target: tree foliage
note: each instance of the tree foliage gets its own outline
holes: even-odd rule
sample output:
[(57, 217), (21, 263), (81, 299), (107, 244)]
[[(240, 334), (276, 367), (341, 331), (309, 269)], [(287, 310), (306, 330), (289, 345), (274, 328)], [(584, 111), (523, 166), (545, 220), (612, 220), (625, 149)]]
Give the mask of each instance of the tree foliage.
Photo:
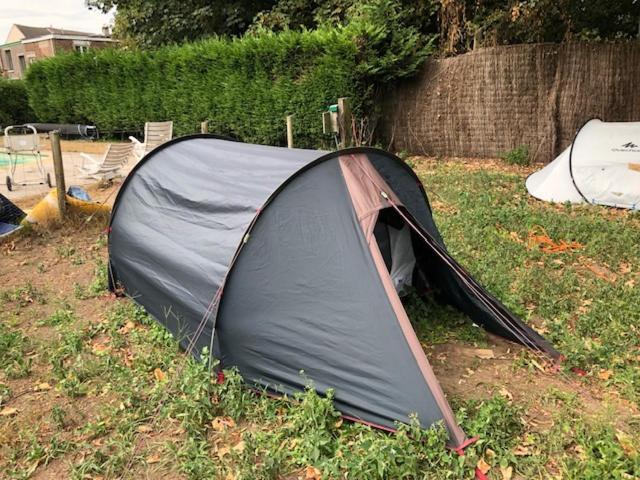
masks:
[(361, 15), (362, 10), (383, 10), (393, 14), (376, 17), (378, 26), (409, 28), (428, 39), (435, 35), (439, 35), (441, 48), (446, 53), (460, 53), (476, 47), (518, 43), (610, 40), (636, 38), (640, 27), (640, 0), (389, 0), (164, 0), (88, 0), (89, 7), (107, 10), (116, 7), (115, 34), (131, 45), (152, 46), (191, 41), (218, 35), (242, 35), (247, 31), (312, 29), (328, 25), (345, 26)]
[(640, 21), (640, 0), (634, 0), (471, 0), (442, 0), (439, 11), (441, 42), (442, 49), (447, 53), (457, 53), (466, 51), (478, 46), (489, 46), (507, 44), (548, 42), (617, 40), (634, 38), (639, 35)]
[(104, 132), (139, 131), (146, 121), (172, 119), (178, 134), (193, 133), (203, 119), (209, 120), (210, 128), (217, 133), (231, 135), (255, 143), (280, 144), (284, 142), (283, 118), (288, 114), (295, 114), (296, 143), (300, 146), (319, 146), (322, 142), (320, 111), (339, 97), (350, 97), (356, 113), (366, 113), (375, 129), (376, 95), (382, 87), (414, 73), (432, 49), (434, 37), (423, 36), (409, 20), (410, 16), (399, 0), (371, 0), (365, 4), (349, 7), (346, 27), (328, 22), (314, 30), (298, 29), (275, 32), (259, 26), (249, 35), (232, 39), (222, 37), (198, 42), (151, 49), (111, 50), (65, 55), (37, 62), (28, 71), (27, 82), (32, 106), (42, 121), (93, 122)]
[(396, 79), (409, 76), (417, 70), (425, 58), (432, 52), (436, 35), (427, 33), (430, 21), (434, 18), (435, 8), (431, 0), (412, 2), (404, 0), (369, 0), (362, 2), (351, 0), (331, 0), (327, 2), (298, 0), (282, 0), (271, 11), (258, 15), (252, 30), (258, 33), (267, 29), (272, 31), (305, 28), (345, 28), (354, 33), (354, 38), (358, 41), (361, 58), (366, 59), (359, 65), (360, 77), (368, 81), (370, 87), (380, 86)]
[(258, 12), (271, 8), (276, 0), (87, 0), (88, 8), (96, 8), (106, 12), (116, 7), (114, 35), (128, 44), (148, 47), (193, 41), (217, 35), (239, 35), (246, 31)]
[(17, 80), (9, 80), (0, 78), (0, 126), (4, 127), (15, 124), (22, 124), (29, 121), (34, 121), (33, 113), (29, 106), (27, 92), (24, 82)]
[(210, 132), (237, 137), (248, 142), (277, 145), (285, 142), (285, 115), (296, 114), (295, 133), (297, 146), (320, 146), (322, 139), (320, 111), (342, 95), (361, 100), (357, 79), (359, 50), (352, 34), (344, 30), (321, 30), (316, 31), (271, 33), (265, 32), (259, 36), (231, 40), (213, 39), (189, 44), (146, 50), (106, 50), (58, 56), (39, 61), (31, 66), (26, 79), (32, 106), (42, 121), (94, 123), (105, 134), (121, 131), (138, 133), (147, 121), (173, 120), (175, 133), (179, 135), (197, 132), (201, 121), (208, 120)]
[[(393, 9), (396, 15), (400, 15), (402, 23), (415, 27), (422, 34), (433, 34), (437, 28), (436, 15), (438, 4), (438, 0), (400, 0), (389, 2), (382, 2), (377, 0), (281, 0), (276, 3), (272, 9), (259, 12), (252, 27), (253, 29), (257, 26), (273, 30), (294, 29), (304, 28), (311, 29), (323, 25), (345, 25), (360, 15), (363, 9)], [(384, 23), (386, 18), (382, 17), (376, 19)]]

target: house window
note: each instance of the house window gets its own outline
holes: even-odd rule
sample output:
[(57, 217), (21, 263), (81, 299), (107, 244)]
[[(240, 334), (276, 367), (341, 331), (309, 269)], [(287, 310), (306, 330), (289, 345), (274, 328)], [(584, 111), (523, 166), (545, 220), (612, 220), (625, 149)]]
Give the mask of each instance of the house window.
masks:
[(20, 72), (23, 73), (26, 71), (26, 64), (24, 55), (19, 55), (18, 57), (20, 69)]
[(89, 48), (90, 42), (86, 41), (74, 41), (74, 50), (79, 53), (85, 53), (87, 52)]
[(5, 65), (5, 69), (9, 71), (13, 71), (14, 67), (13, 66), (13, 62), (11, 52), (12, 51), (8, 49), (4, 51), (4, 57), (5, 55), (4, 61)]

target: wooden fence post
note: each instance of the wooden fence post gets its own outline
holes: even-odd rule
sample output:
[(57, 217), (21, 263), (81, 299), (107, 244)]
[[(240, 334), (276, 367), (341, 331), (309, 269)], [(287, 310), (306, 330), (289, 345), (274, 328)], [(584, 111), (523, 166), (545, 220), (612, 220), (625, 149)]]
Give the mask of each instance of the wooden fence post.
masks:
[(289, 115), (286, 117), (287, 137), (287, 144), (288, 148), (294, 148), (293, 127), (293, 119), (294, 115)]
[(58, 206), (60, 219), (64, 220), (66, 213), (66, 189), (62, 156), (59, 133), (57, 130), (50, 133), (52, 157), (54, 166), (54, 172), (56, 184)]
[(349, 98), (338, 98), (338, 121), (340, 140), (340, 148), (346, 148), (352, 145), (352, 113)]
[(200, 127), (202, 135), (203, 134), (207, 134), (208, 132), (208, 121), (202, 121)]

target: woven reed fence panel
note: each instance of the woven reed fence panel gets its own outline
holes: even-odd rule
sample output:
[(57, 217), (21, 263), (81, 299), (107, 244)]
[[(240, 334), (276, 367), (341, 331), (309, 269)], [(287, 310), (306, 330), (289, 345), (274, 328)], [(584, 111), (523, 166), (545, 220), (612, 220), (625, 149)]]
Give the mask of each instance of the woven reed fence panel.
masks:
[(418, 76), (392, 88), (383, 101), (382, 135), (395, 150), (435, 156), (494, 157), (521, 145), (527, 145), (533, 161), (548, 162), (570, 144), (577, 129), (590, 118), (597, 117), (607, 121), (640, 121), (640, 43), (612, 43), (608, 44), (547, 44), (517, 45), (482, 49), (452, 58), (428, 61)]

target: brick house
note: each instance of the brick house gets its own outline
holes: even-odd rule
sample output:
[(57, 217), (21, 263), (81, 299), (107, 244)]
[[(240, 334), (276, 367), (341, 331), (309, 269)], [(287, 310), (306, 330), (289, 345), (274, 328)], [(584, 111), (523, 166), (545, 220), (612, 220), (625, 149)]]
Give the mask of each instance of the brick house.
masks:
[(95, 34), (49, 27), (33, 27), (14, 24), (11, 28), (4, 44), (0, 45), (0, 67), (2, 76), (13, 79), (19, 79), (23, 77), (28, 66), (39, 59), (53, 56), (64, 51), (77, 51), (82, 53), (90, 49), (97, 49), (112, 46), (117, 42), (108, 35), (108, 30), (100, 34)]

